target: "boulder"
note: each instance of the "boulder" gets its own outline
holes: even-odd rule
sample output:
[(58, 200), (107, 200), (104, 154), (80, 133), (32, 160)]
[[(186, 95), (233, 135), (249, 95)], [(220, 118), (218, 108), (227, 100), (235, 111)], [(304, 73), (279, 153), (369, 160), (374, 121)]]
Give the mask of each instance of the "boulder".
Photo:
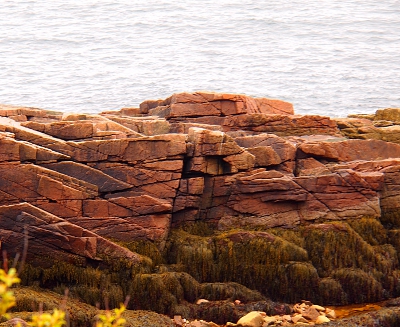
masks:
[(336, 136), (340, 134), (340, 132), (335, 121), (331, 120), (329, 117), (317, 116), (280, 115), (278, 114), (244, 114), (240, 115), (226, 117), (223, 123), (224, 131), (244, 130), (259, 133), (272, 133), (278, 136), (303, 135), (331, 135)]
[(99, 170), (83, 164), (69, 161), (56, 162), (58, 163), (43, 164), (42, 166), (48, 169), (50, 169), (58, 172), (84, 181), (97, 186), (100, 193), (101, 192), (112, 192), (119, 191), (131, 188), (132, 185), (119, 180), (112, 177), (106, 174)]
[(297, 156), (307, 156), (324, 159), (331, 161), (343, 162), (359, 160), (379, 160), (391, 158), (398, 158), (400, 155), (400, 145), (379, 140), (344, 140), (346, 141), (330, 142), (306, 142), (299, 145), (298, 149), (301, 153)]
[(249, 327), (261, 327), (264, 323), (264, 319), (263, 315), (259, 312), (255, 311), (251, 311), (253, 312), (250, 312), (238, 320), (237, 323), (238, 326)]
[(34, 261), (40, 265), (46, 266), (50, 263), (49, 258), (53, 260), (62, 260), (73, 262), (86, 261), (87, 259), (102, 260), (105, 256), (129, 260), (138, 265), (142, 260), (140, 256), (105, 239), (88, 230), (59, 218), (43, 210), (39, 209), (28, 203), (21, 203), (12, 205), (4, 205), (0, 206), (0, 214), (2, 218), (0, 221), (0, 229), (2, 237), (2, 249), (7, 251), (8, 255), (13, 256), (17, 253), (22, 251), (25, 235), (28, 234), (28, 262)]
[(330, 319), (328, 317), (321, 315), (315, 320), (315, 324), (322, 324), (330, 322)]
[(279, 100), (263, 98), (252, 98), (244, 95), (230, 94), (224, 94), (205, 92), (198, 92), (194, 93), (181, 93), (175, 94), (165, 100), (147, 101), (140, 105), (141, 112), (159, 116), (168, 119), (186, 117), (211, 116), (228, 116), (247, 113), (264, 113), (293, 114), (293, 107), (290, 103)]

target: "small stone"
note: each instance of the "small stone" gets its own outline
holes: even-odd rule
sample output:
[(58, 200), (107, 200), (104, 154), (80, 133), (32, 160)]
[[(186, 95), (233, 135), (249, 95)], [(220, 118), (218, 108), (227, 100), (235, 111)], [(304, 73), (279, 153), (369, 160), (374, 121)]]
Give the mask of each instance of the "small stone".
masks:
[(253, 312), (250, 312), (238, 320), (237, 325), (239, 325), (245, 327), (260, 327), (263, 325), (264, 321), (264, 319), (260, 313), (261, 312), (255, 311), (251, 311)]
[(236, 305), (240, 305), (241, 303), (241, 301), (239, 300), (235, 300), (234, 303)]
[(210, 301), (205, 299), (200, 299), (198, 300), (197, 300), (196, 304), (199, 305), (204, 303), (208, 303)]
[(322, 315), (318, 317), (315, 322), (317, 324), (321, 324), (325, 323), (330, 322), (330, 319), (328, 317), (324, 316), (322, 316)]
[(210, 327), (212, 326), (208, 323), (202, 320), (198, 321), (200, 320), (196, 320), (192, 321), (189, 325), (189, 327)]
[(316, 320), (320, 315), (319, 311), (312, 307), (308, 307), (303, 313), (302, 316), (307, 319), (312, 321), (316, 321)]
[(301, 314), (297, 314), (297, 315), (292, 316), (292, 322), (296, 324), (300, 322), (304, 323), (308, 323), (308, 322)]
[(183, 326), (184, 322), (181, 316), (179, 315), (175, 315), (173, 319), (174, 322), (176, 326)]
[(321, 312), (327, 310), (325, 308), (319, 305), (312, 305), (311, 307)]
[(268, 326), (274, 324), (275, 324), (277, 319), (275, 317), (267, 316), (268, 317), (264, 317), (264, 324), (261, 326), (265, 327), (263, 326)]
[(292, 321), (292, 317), (289, 315), (283, 315), (282, 318), (284, 321), (291, 322)]
[(327, 308), (326, 309), (325, 313), (326, 317), (327, 317), (331, 319), (336, 319), (337, 315), (336, 317), (336, 312), (334, 310)]
[(301, 314), (303, 312), (302, 309), (299, 304), (295, 304), (293, 308), (293, 311)]
[(312, 304), (313, 303), (307, 300), (302, 300), (302, 304), (303, 303), (308, 306), (311, 306)]

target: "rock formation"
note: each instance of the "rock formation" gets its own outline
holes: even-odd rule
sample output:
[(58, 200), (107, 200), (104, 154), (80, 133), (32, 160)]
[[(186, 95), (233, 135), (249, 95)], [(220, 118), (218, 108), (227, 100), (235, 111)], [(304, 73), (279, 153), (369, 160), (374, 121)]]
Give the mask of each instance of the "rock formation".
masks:
[[(154, 303), (134, 305), (147, 309), (157, 308), (164, 313), (178, 313), (181, 301), (193, 301), (206, 288), (205, 283), (237, 282), (275, 299), (295, 302), (309, 295), (318, 303), (337, 304), (379, 300), (400, 295), (399, 270), (400, 234), (400, 109), (379, 110), (376, 114), (337, 119), (321, 116), (295, 115), (291, 104), (283, 101), (239, 95), (199, 92), (175, 94), (164, 100), (147, 100), (137, 108), (128, 108), (96, 114), (64, 114), (31, 108), (0, 105), (0, 235), (2, 248), (11, 256), (23, 251), (24, 239), (28, 238), (27, 263), (32, 264), (26, 282), (46, 276), (49, 288), (79, 281), (65, 272), (54, 273), (54, 262), (68, 263), (66, 270), (106, 268), (110, 274), (122, 265), (132, 270), (129, 280), (138, 280), (128, 287), (121, 286), (117, 298), (134, 290), (140, 294), (145, 278), (157, 290), (159, 269), (166, 274), (188, 273), (194, 277), (198, 293), (187, 295), (182, 284), (186, 277), (170, 275), (170, 282), (183, 287), (182, 294), (171, 293), (168, 304), (160, 308)], [(302, 290), (303, 283), (309, 283), (310, 290)], [(256, 272), (258, 279), (250, 278)]]

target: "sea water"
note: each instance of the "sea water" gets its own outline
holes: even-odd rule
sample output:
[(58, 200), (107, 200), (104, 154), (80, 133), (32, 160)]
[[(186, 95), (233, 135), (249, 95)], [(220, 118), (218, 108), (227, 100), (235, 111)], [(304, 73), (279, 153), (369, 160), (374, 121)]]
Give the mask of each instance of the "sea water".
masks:
[(146, 99), (164, 98), (176, 92), (189, 92), (204, 90), (232, 93), (243, 93), (251, 96), (277, 98), (292, 102), (297, 113), (326, 115), (343, 117), (352, 113), (371, 113), (380, 108), (400, 107), (400, 1), (308, 0), (281, 1), (267, 0), (201, 0), (172, 1), (168, 0), (0, 0), (0, 103), (29, 106), (66, 112), (97, 112), (138, 105)]

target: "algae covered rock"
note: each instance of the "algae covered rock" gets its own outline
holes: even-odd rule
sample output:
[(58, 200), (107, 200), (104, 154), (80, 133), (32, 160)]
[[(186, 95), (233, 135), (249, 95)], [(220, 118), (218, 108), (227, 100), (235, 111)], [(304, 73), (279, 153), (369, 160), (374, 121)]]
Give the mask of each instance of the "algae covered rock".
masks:
[[(117, 112), (105, 112), (100, 115), (62, 115), (31, 108), (0, 106), (0, 246), (12, 257), (23, 252), (28, 242), (25, 268), (21, 275), (24, 284), (46, 288), (61, 293), (68, 287), (71, 296), (91, 305), (99, 303), (104, 307), (105, 297), (113, 307), (131, 295), (130, 309), (155, 310), (160, 313), (204, 318), (224, 323), (230, 319), (238, 320), (245, 310), (234, 302), (256, 303), (246, 311), (264, 311), (257, 307), (268, 298), (278, 301), (295, 302), (306, 299), (323, 304), (343, 304), (382, 300), (400, 295), (400, 182), (399, 109), (382, 110), (373, 115), (341, 119), (307, 115), (294, 115), (293, 106), (284, 101), (210, 92), (177, 93), (164, 100), (144, 101), (139, 108), (124, 108)], [(195, 304), (200, 297), (211, 302), (200, 306)], [(29, 305), (25, 296), (20, 305)]]
[[(98, 314), (104, 314), (104, 310), (100, 310), (93, 306), (89, 305), (69, 296), (65, 296), (42, 289), (35, 289), (28, 287), (19, 287), (13, 289), (16, 299), (16, 306), (12, 309), (11, 318), (20, 318), (26, 321), (30, 320), (33, 313), (42, 310), (45, 312), (52, 312), (52, 310), (61, 308), (67, 312), (68, 321), (70, 326), (83, 327), (83, 326), (92, 327)], [(172, 321), (169, 317), (149, 311), (126, 310), (122, 315), (126, 320), (125, 327), (173, 327), (174, 325)], [(5, 321), (0, 326), (9, 326)]]

